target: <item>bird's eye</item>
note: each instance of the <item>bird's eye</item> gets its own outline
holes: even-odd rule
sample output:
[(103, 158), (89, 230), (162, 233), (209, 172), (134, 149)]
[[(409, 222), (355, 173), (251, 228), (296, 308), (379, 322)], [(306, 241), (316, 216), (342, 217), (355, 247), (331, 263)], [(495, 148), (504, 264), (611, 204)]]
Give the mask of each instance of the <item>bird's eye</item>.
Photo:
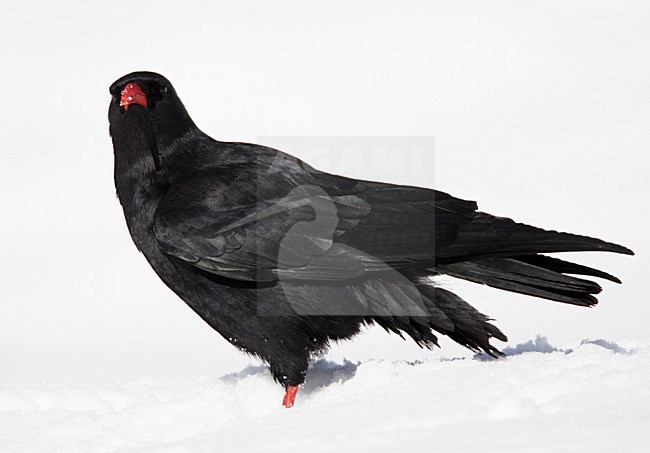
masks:
[(159, 94), (162, 96), (166, 95), (168, 91), (168, 87), (165, 85), (161, 85), (159, 89)]

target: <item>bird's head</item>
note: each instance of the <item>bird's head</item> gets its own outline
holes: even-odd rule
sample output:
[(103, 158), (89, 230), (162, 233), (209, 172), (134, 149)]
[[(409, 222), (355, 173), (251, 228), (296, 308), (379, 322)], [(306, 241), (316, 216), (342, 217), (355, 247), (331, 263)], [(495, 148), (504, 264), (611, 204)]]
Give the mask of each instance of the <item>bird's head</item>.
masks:
[(111, 100), (109, 111), (110, 130), (117, 158), (118, 153), (129, 154), (131, 158), (144, 158), (147, 154), (154, 164), (158, 167), (161, 154), (168, 147), (195, 127), (193, 122), (171, 83), (162, 75), (151, 72), (133, 72), (118, 79), (110, 87)]

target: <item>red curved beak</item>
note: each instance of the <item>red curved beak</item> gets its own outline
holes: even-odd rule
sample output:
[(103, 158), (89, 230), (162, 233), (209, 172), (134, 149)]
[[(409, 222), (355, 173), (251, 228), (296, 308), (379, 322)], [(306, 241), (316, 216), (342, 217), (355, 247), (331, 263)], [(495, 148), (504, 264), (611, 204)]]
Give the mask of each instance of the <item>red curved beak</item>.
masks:
[(120, 106), (124, 107), (126, 111), (131, 104), (137, 104), (147, 108), (147, 99), (145, 94), (139, 86), (135, 83), (129, 83), (125, 87), (121, 93)]

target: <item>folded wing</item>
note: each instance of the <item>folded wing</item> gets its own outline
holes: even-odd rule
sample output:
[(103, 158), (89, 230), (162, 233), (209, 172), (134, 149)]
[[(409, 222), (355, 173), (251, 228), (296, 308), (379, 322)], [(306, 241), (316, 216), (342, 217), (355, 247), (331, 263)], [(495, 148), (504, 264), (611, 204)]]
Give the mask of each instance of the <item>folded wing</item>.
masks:
[(232, 168), (212, 168), (172, 185), (159, 205), (153, 229), (162, 250), (203, 270), (236, 280), (266, 282), (280, 278), (299, 281), (330, 282), (369, 278), (393, 270), (434, 274), (447, 269), (450, 273), (467, 274), (492, 270), (495, 263), (458, 270), (454, 264), (488, 258), (519, 257), (551, 252), (593, 250), (631, 253), (628, 249), (593, 238), (549, 231), (478, 212), (476, 203), (458, 199), (444, 193), (428, 189), (354, 180), (316, 171), (296, 160), (285, 162), (279, 170), (257, 160)]

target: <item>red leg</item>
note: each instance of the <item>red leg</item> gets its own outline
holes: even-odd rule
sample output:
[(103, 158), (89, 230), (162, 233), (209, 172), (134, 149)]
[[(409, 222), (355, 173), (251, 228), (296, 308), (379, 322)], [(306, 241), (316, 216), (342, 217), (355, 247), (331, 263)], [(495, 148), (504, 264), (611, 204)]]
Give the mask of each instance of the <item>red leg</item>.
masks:
[(288, 386), (287, 385), (285, 394), (282, 405), (286, 408), (291, 408), (294, 404), (295, 400), (299, 387), (300, 386)]

